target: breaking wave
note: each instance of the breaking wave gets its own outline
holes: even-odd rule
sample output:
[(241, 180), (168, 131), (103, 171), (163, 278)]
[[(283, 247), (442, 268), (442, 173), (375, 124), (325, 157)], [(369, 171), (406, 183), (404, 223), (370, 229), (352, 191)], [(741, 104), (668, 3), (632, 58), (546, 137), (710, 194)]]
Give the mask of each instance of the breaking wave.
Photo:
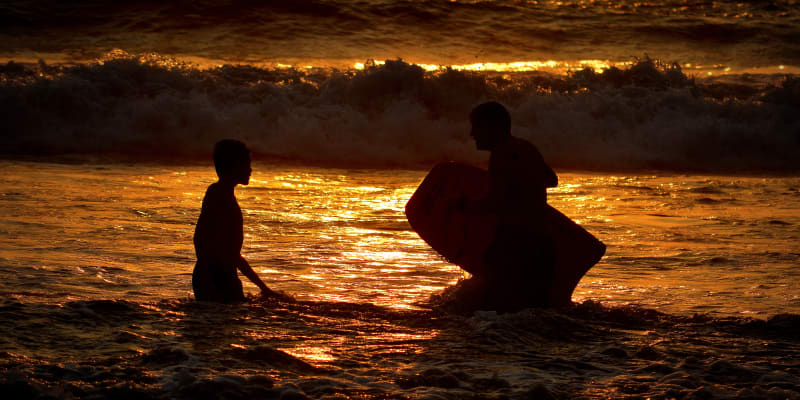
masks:
[(482, 162), (486, 155), (475, 150), (469, 136), (467, 114), (474, 105), (493, 98), (505, 103), (512, 113), (514, 134), (533, 141), (552, 165), (562, 168), (602, 170), (631, 170), (652, 169), (717, 172), (800, 171), (800, 79), (788, 75), (779, 86), (757, 85), (745, 75), (735, 83), (703, 83), (683, 73), (680, 68), (646, 58), (625, 69), (612, 68), (599, 72), (589, 69), (556, 75), (534, 72), (511, 73), (459, 71), (447, 68), (431, 72), (400, 60), (367, 64), (363, 70), (305, 69), (232, 65), (202, 69), (156, 55), (138, 56), (119, 54), (100, 62), (74, 65), (24, 65), (12, 62), (0, 67), (0, 122), (4, 127), (0, 142), (5, 156), (52, 156), (70, 154), (101, 154), (153, 159), (207, 157), (214, 142), (227, 136), (245, 140), (259, 155), (303, 162), (345, 165), (424, 167), (442, 160)]

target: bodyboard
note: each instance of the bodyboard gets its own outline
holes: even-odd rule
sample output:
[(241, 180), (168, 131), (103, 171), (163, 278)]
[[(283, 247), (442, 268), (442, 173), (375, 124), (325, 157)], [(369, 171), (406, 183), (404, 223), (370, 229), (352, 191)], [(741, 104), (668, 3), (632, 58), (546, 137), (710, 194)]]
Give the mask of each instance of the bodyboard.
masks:
[[(479, 199), (486, 197), (488, 190), (488, 171), (469, 165), (456, 163), (441, 163), (432, 169), (406, 204), (405, 211), (409, 223), (422, 239), (447, 260), (476, 276), (480, 276), (487, 268), (484, 255), (492, 240), (497, 226), (497, 218), (492, 215), (480, 215), (468, 214), (451, 206), (459, 198)], [(548, 205), (545, 218), (547, 225), (545, 229), (553, 241), (556, 261), (549, 297), (549, 306), (559, 306), (569, 304), (575, 287), (588, 270), (600, 260), (605, 252), (605, 245), (584, 229), (557, 210)]]

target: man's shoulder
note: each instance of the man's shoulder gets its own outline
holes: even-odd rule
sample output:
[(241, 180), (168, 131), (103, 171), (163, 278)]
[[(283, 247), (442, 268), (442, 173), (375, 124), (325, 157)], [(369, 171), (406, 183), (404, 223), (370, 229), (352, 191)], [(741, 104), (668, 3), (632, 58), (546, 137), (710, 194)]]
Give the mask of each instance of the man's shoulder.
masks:
[(517, 137), (512, 137), (513, 143), (514, 141), (514, 146), (525, 151), (539, 153), (538, 148), (531, 142), (526, 139)]
[(537, 147), (529, 141), (525, 139), (512, 136), (510, 139), (498, 146), (495, 152), (493, 152), (493, 156), (501, 158), (510, 161), (520, 161), (533, 160), (541, 158), (541, 155)]

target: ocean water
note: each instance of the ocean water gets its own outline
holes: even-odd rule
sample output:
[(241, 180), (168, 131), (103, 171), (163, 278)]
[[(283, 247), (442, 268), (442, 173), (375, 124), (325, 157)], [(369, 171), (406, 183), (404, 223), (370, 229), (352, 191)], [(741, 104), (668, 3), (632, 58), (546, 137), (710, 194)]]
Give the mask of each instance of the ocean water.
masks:
[[(136, 2), (12, 0), (0, 3), (0, 335), (0, 391), (4, 398), (125, 398), (606, 399), (800, 398), (800, 291), (797, 266), (800, 255), (800, 5), (796, 0), (530, 1), (377, 0)], [(490, 310), (459, 314), (450, 306), (463, 271), (445, 262), (409, 229), (402, 207), (433, 164), (451, 160), (486, 166), (487, 155), (474, 149), (466, 116), (472, 107), (491, 98), (503, 102), (511, 112), (514, 134), (532, 141), (559, 174), (561, 185), (549, 192), (549, 202), (608, 244), (607, 254), (582, 280), (573, 294), (574, 307), (556, 310), (531, 309), (500, 315)], [(216, 140), (239, 138), (252, 147), (256, 161), (251, 186), (236, 189), (245, 218), (245, 255), (269, 286), (295, 296), (295, 302), (257, 299), (236, 306), (193, 302), (190, 282), (194, 259), (191, 238), (205, 188), (215, 179), (209, 153)]]
[(734, 1), (387, 1), (383, 0), (343, 1), (254, 2), (237, 0), (116, 4), (100, 1), (9, 1), (0, 6), (0, 104), (4, 134), (0, 136), (0, 155), (46, 157), (74, 154), (114, 154), (155, 160), (202, 157), (222, 136), (244, 139), (260, 156), (333, 166), (425, 168), (443, 160), (482, 162), (466, 134), (468, 110), (489, 98), (501, 101), (511, 110), (515, 134), (535, 142), (554, 166), (571, 169), (609, 171), (661, 170), (735, 174), (764, 173), (797, 174), (800, 149), (800, 9), (796, 0)]
[(73, 65), (9, 63), (0, 67), (0, 109), (4, 110), (0, 153), (7, 157), (37, 157), (46, 161), (111, 154), (131, 160), (148, 160), (203, 159), (216, 141), (229, 136), (244, 140), (258, 155), (279, 160), (333, 166), (426, 168), (437, 162), (452, 160), (477, 163), (485, 160), (485, 155), (476, 151), (470, 138), (467, 114), (478, 103), (494, 98), (506, 104), (512, 114), (514, 135), (533, 141), (552, 165), (561, 168), (606, 171), (670, 171), (737, 174), (796, 174), (800, 169), (800, 79), (792, 75), (739, 75), (735, 80), (699, 79), (686, 74), (679, 66), (648, 59), (620, 68), (614, 67), (598, 72), (589, 68), (564, 74), (531, 71), (509, 72), (442, 69), (433, 71), (399, 60), (368, 64), (361, 69), (291, 68), (224, 65), (206, 69), (157, 55), (134, 55), (116, 52), (97, 62)]
[[(442, 308), (451, 287), (466, 275), (443, 260), (410, 230), (402, 210), (424, 175), (426, 170), (313, 167), (256, 160), (251, 184), (236, 191), (246, 221), (243, 253), (270, 287), (294, 295), (296, 302), (254, 300), (240, 305), (203, 304), (192, 301), (191, 276), (194, 260), (191, 238), (204, 190), (215, 179), (211, 165), (147, 163), (55, 163), (3, 161), (0, 184), (0, 314), (2, 334), (2, 386), (10, 393), (62, 397), (219, 398), (449, 398), (799, 398), (800, 291), (797, 266), (800, 217), (800, 178), (560, 172), (560, 185), (549, 193), (549, 202), (609, 245), (606, 256), (583, 278), (573, 296), (576, 306), (559, 310), (530, 309), (501, 316), (490, 310), (461, 314)], [(245, 291), (254, 297), (258, 288), (245, 281)]]

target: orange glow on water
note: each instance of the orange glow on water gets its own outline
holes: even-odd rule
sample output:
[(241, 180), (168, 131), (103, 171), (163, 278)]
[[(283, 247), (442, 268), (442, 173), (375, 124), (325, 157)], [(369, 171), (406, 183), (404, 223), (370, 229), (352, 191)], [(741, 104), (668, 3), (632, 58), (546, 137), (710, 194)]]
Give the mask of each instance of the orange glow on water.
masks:
[[(698, 373), (716, 380), (712, 365), (734, 359), (738, 368), (762, 371), (765, 360), (794, 344), (789, 340), (776, 343), (762, 333), (772, 322), (725, 318), (704, 323), (706, 316), (763, 316), (798, 312), (797, 228), (800, 224), (800, 177), (778, 178), (560, 173), (561, 185), (549, 192), (549, 202), (610, 245), (607, 256), (583, 278), (572, 299), (600, 301), (563, 311), (537, 309), (505, 314), (482, 310), (466, 317), (427, 309), (421, 303), (463, 275), (458, 268), (444, 262), (408, 228), (401, 209), (424, 176), (425, 171), (389, 170), (346, 170), (255, 164), (251, 186), (236, 188), (248, 235), (243, 252), (271, 287), (291, 293), (301, 301), (212, 304), (191, 301), (192, 233), (204, 190), (215, 178), (210, 166), (96, 165), (60, 165), (3, 161), (0, 254), (7, 272), (3, 284), (10, 316), (8, 358), (30, 370), (53, 370), (46, 380), (63, 386), (64, 371), (88, 371), (75, 387), (84, 387), (102, 374), (114, 374), (98, 384), (115, 384), (132, 379), (128, 372), (142, 367), (148, 382), (174, 382), (192, 374), (192, 381), (222, 383), (192, 388), (265, 387), (319, 388), (317, 394), (364, 398), (382, 388), (391, 396), (425, 397), (435, 390), (456, 399), (488, 384), (500, 388), (491, 397), (504, 397), (508, 388), (529, 388), (543, 381), (581, 397), (604, 398), (629, 395), (626, 388), (648, 387), (649, 392), (675, 390), (672, 378), (645, 381), (655, 369), (673, 376)], [(432, 381), (463, 383), (443, 392), (423, 379), (454, 376), (470, 378)], [(641, 318), (648, 310), (620, 305), (638, 305), (673, 314)], [(677, 356), (667, 367), (650, 355)], [(794, 376), (778, 370), (777, 377), (791, 383)], [(561, 337), (566, 329), (579, 335)], [(249, 294), (257, 289), (245, 281)]]
[[(529, 61), (503, 62), (483, 62), (470, 64), (454, 65), (442, 65), (421, 63), (417, 65), (430, 72), (442, 70), (448, 68), (459, 71), (469, 71), (482, 72), (486, 71), (497, 72), (530, 72), (541, 71), (555, 73), (561, 73), (572, 70), (581, 70), (589, 67), (598, 73), (615, 65), (620, 67), (632, 64), (630, 61), (617, 62), (613, 62), (606, 60), (581, 60), (572, 62), (551, 60), (544, 61)], [(366, 68), (368, 64), (362, 63), (354, 63), (353, 68), (357, 70), (362, 70)], [(383, 65), (386, 61), (373, 61), (374, 65)]]
[[(541, 72), (555, 74), (564, 74), (589, 68), (598, 74), (613, 67), (624, 69), (633, 65), (636, 61), (626, 60), (583, 60), (567, 61), (545, 60), (543, 61), (489, 62), (483, 62), (468, 64), (445, 65), (421, 63), (414, 63), (428, 72), (435, 72), (450, 69), (458, 71), (509, 73)], [(722, 75), (755, 74), (774, 74), (779, 73), (800, 74), (800, 67), (789, 67), (782, 65), (770, 65), (741, 68), (734, 68), (728, 65), (712, 64), (685, 63), (681, 65), (683, 72), (690, 76), (695, 76), (699, 78)], [(351, 65), (356, 70), (364, 70), (370, 65), (384, 65), (386, 61), (379, 61), (375, 60), (368, 63), (357, 62)]]
[[(624, 69), (636, 63), (636, 59), (595, 59), (557, 60), (553, 59), (505, 61), (483, 61), (465, 64), (432, 63), (429, 59), (416, 59), (410, 56), (406, 61), (433, 73), (446, 70), (465, 71), (485, 73), (504, 73), (508, 74), (538, 72), (560, 75), (565, 73), (583, 70), (588, 68), (598, 73), (613, 67)], [(143, 63), (168, 69), (187, 70), (211, 70), (225, 67), (231, 63), (223, 60), (184, 55), (179, 58), (153, 52), (132, 54), (120, 49), (114, 49), (94, 61), (101, 65), (109, 61), (119, 59), (133, 59)], [(788, 65), (755, 65), (747, 66), (712, 63), (706, 64), (681, 60), (663, 59), (667, 63), (680, 61), (680, 65), (686, 75), (704, 79), (717, 79), (724, 76), (732, 76), (737, 77), (742, 74), (760, 75), (781, 74), (800, 74), (800, 67)], [(321, 62), (317, 60), (301, 61), (293, 63), (275, 61), (249, 64), (253, 67), (266, 69), (307, 71), (311, 73), (345, 69), (363, 70), (372, 65), (382, 66), (387, 62), (374, 57), (366, 62), (349, 62), (345, 60)], [(54, 63), (72, 63), (69, 58), (64, 59), (56, 56), (43, 57)], [(36, 64), (38, 59), (21, 57), (13, 61), (25, 64)], [(41, 77), (52, 78), (48, 73), (42, 73)], [(316, 84), (309, 81), (305, 83)], [(298, 78), (305, 82), (304, 78)]]
[[(781, 301), (797, 302), (796, 285), (780, 281), (795, 265), (780, 258), (764, 258), (763, 254), (794, 254), (796, 250), (792, 227), (799, 225), (796, 198), (786, 195), (777, 207), (769, 190), (791, 194), (794, 180), (782, 179), (654, 176), (623, 176), (561, 173), (559, 187), (549, 191), (549, 202), (609, 245), (606, 257), (585, 276), (574, 293), (574, 300), (599, 299), (615, 304), (644, 303), (667, 310), (699, 310), (711, 303), (726, 314), (783, 306)], [(424, 176), (424, 171), (371, 171), (255, 166), (250, 186), (235, 189), (244, 215), (246, 237), (242, 253), (268, 284), (304, 300), (374, 304), (400, 310), (425, 308), (419, 304), (466, 275), (460, 268), (445, 261), (410, 229), (402, 209)], [(191, 238), (204, 191), (215, 180), (213, 168), (118, 167), (98, 170), (82, 166), (36, 165), (14, 165), (6, 191), (36, 198), (36, 203), (24, 203), (25, 211), (9, 208), (4, 210), (8, 234), (0, 247), (0, 257), (44, 270), (70, 270), (70, 280), (45, 282), (46, 290), (70, 293), (69, 301), (89, 297), (180, 298), (191, 296), (191, 272), (195, 261)], [(781, 279), (764, 287), (752, 283), (750, 265), (759, 265)], [(737, 306), (730, 293), (749, 300), (748, 307)], [(244, 279), (245, 292), (257, 294), (257, 288)], [(53, 243), (45, 249), (37, 239), (44, 235)], [(75, 291), (76, 282), (91, 283)], [(130, 285), (143, 287), (131, 292)], [(26, 224), (35, 217), (36, 225)]]
[(326, 346), (316, 346), (308, 344), (305, 344), (294, 347), (289, 347), (279, 348), (277, 349), (296, 357), (312, 363), (317, 363), (334, 361), (337, 359), (331, 355), (331, 348)]

